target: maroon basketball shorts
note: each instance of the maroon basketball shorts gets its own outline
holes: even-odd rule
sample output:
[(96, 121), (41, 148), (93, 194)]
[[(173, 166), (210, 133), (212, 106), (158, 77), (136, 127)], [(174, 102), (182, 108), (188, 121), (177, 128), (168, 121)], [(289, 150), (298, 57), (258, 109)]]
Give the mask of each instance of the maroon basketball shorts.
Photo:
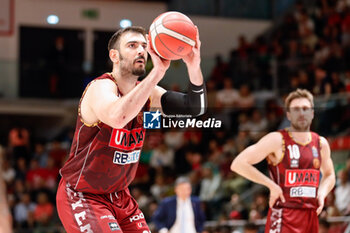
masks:
[(65, 229), (68, 233), (79, 233), (83, 232), (92, 233), (98, 233), (111, 232), (120, 233), (124, 232), (131, 233), (151, 233), (146, 222), (143, 214), (139, 208), (137, 203), (130, 193), (128, 189), (123, 190), (116, 193), (106, 194), (94, 194), (78, 192), (76, 191), (62, 179), (61, 180), (57, 192), (57, 196), (56, 198), (58, 214)]
[(274, 208), (270, 208), (268, 213), (266, 225), (265, 229), (265, 233), (318, 233), (318, 227), (319, 225), (316, 210), (312, 209), (302, 209), (280, 208), (281, 209)]

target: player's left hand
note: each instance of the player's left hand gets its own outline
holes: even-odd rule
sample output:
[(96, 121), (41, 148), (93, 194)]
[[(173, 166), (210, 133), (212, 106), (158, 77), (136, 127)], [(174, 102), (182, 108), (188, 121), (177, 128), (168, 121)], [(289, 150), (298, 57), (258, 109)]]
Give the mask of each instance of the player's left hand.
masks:
[(148, 35), (146, 36), (147, 42), (147, 51), (150, 55), (152, 60), (153, 66), (156, 69), (160, 69), (165, 72), (169, 67), (171, 61), (169, 60), (164, 59), (157, 55), (155, 51), (153, 49), (150, 44), (150, 40)]
[(322, 211), (324, 206), (324, 199), (325, 199), (324, 197), (319, 195), (317, 198), (318, 202), (318, 207), (316, 211), (318, 216)]
[(199, 39), (199, 32), (197, 26), (196, 27), (196, 32), (197, 30), (196, 39), (196, 43), (194, 47), (193, 47), (191, 52), (183, 57), (182, 56), (182, 60), (186, 63), (188, 67), (192, 67), (195, 68), (199, 67), (201, 59), (200, 55), (200, 51), (201, 43)]

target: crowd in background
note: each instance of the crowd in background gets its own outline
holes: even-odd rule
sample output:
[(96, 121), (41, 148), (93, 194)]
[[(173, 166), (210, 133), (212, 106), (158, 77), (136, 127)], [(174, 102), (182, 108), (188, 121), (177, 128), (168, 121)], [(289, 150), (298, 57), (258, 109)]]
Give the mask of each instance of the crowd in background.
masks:
[[(227, 62), (219, 55), (216, 65), (207, 80), (208, 101), (209, 107), (205, 117), (214, 117), (224, 122), (221, 130), (210, 129), (202, 130), (188, 129), (148, 130), (136, 176), (130, 188), (132, 195), (136, 199), (148, 222), (152, 228), (152, 216), (161, 200), (174, 193), (174, 179), (183, 174), (190, 178), (194, 195), (199, 196), (207, 219), (217, 221), (246, 219), (250, 222), (266, 218), (268, 208), (268, 190), (256, 185), (230, 171), (230, 165), (234, 157), (245, 148), (267, 133), (287, 126), (283, 106), (283, 98), (288, 92), (297, 88), (306, 88), (316, 96), (328, 97), (350, 93), (350, 1), (340, 0), (321, 0), (313, 8), (305, 8), (302, 3), (297, 3), (293, 11), (286, 15), (284, 20), (268, 35), (259, 36), (251, 44), (241, 35), (238, 47), (233, 49)], [(72, 136), (72, 130), (58, 140), (50, 141), (41, 141), (33, 137), (26, 127), (15, 126), (8, 133), (8, 141), (3, 154), (2, 174), (7, 186), (8, 199), (13, 218), (13, 225), (18, 229), (28, 229), (22, 232), (60, 232), (60, 225), (55, 207), (55, 196), (58, 183), (60, 179), (59, 170), (68, 155)], [(340, 232), (343, 227), (342, 223), (332, 225), (323, 219), (330, 216), (350, 215), (350, 158), (345, 165), (337, 171), (337, 185), (327, 198), (324, 210), (321, 215), (320, 227), (323, 232)], [(349, 135), (350, 111), (348, 107), (341, 107), (342, 102), (336, 99), (324, 109), (316, 111), (314, 130), (325, 136)], [(277, 74), (278, 98), (261, 98), (257, 94), (260, 89), (272, 89), (273, 77)], [(215, 233), (232, 232), (230, 226), (206, 227), (206, 232)], [(247, 232), (264, 232), (258, 227), (250, 223), (242, 229)], [(257, 164), (258, 169), (266, 172), (266, 163)]]

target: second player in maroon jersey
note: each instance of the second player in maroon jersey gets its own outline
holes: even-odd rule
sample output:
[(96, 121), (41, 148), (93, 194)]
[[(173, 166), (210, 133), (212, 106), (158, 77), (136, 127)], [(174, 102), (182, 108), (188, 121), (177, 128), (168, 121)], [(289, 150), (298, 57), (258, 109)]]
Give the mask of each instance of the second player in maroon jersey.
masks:
[[(324, 203), (324, 199), (334, 186), (335, 182), (333, 163), (331, 159), (329, 145), (326, 139), (309, 130), (310, 128), (314, 114), (313, 108), (314, 106), (312, 94), (308, 91), (299, 89), (288, 95), (285, 101), (286, 113), (291, 125), (289, 128), (268, 134), (262, 138), (255, 144), (247, 148), (238, 155), (231, 164), (231, 169), (254, 182), (264, 185), (269, 188), (270, 192), (269, 209), (265, 230), (266, 233), (318, 233), (318, 219), (317, 215), (322, 211)], [(254, 167), (253, 165), (267, 158), (270, 178), (266, 176)]]

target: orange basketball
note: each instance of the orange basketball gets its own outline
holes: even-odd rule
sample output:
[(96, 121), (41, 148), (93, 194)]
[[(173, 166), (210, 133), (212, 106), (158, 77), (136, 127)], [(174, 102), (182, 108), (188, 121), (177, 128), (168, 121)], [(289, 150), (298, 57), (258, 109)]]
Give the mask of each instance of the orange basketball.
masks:
[(171, 11), (162, 14), (157, 17), (153, 22), (150, 27), (149, 34), (150, 43), (152, 47), (159, 56), (165, 59), (170, 60), (176, 60), (181, 58), (191, 52), (193, 47), (196, 43), (196, 36), (197, 32), (195, 26), (189, 17), (179, 12)]

